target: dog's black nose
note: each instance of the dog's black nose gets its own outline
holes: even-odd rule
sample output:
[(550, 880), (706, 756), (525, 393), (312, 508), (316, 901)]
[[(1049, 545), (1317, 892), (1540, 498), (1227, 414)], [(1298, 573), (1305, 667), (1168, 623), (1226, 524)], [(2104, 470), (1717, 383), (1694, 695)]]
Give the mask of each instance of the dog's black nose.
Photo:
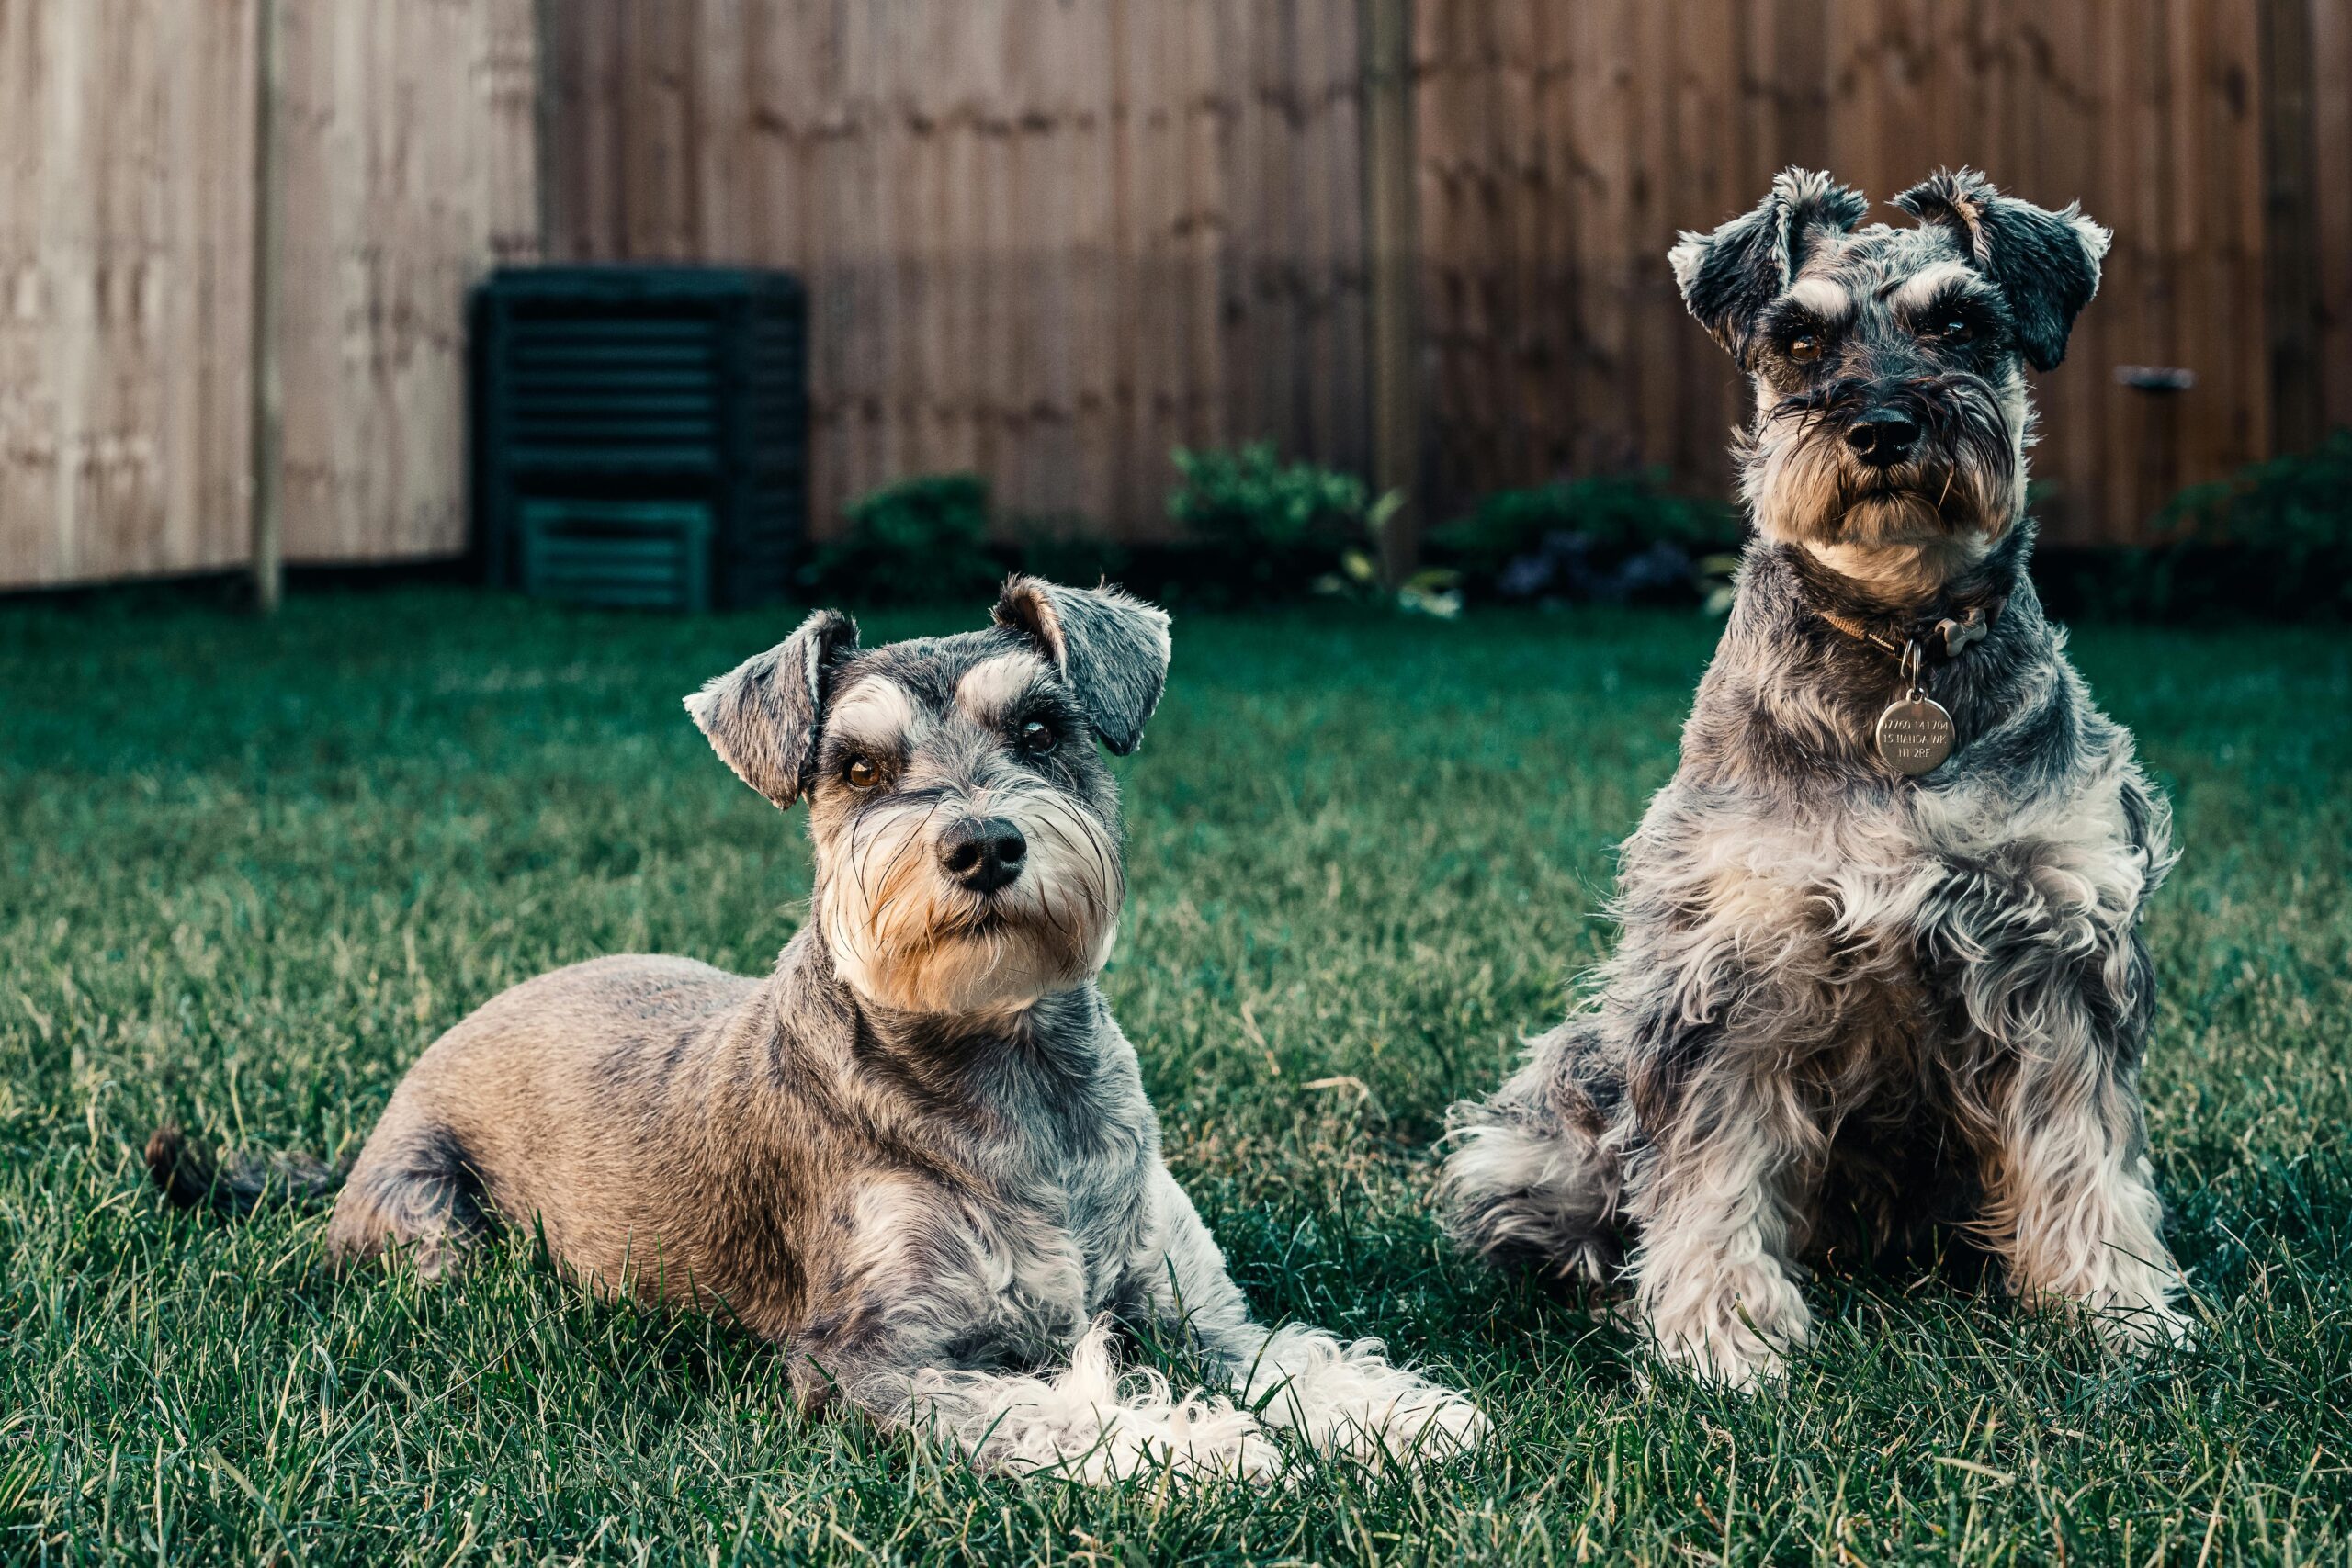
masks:
[(1018, 878), (1027, 850), (1025, 837), (1014, 824), (1001, 818), (964, 819), (945, 830), (938, 848), (943, 867), (961, 886), (975, 892), (990, 893)]
[(1865, 463), (1874, 467), (1891, 467), (1909, 457), (1920, 434), (1918, 425), (1907, 416), (1892, 410), (1876, 410), (1860, 416), (1846, 432), (1846, 440), (1850, 449)]

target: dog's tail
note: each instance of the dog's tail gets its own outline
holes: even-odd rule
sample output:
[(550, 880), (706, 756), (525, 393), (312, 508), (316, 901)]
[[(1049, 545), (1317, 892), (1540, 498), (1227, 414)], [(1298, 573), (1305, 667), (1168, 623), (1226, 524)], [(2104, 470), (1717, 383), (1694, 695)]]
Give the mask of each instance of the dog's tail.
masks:
[(155, 1130), (145, 1147), (145, 1160), (157, 1188), (169, 1202), (183, 1209), (205, 1208), (232, 1216), (244, 1216), (266, 1201), (307, 1201), (332, 1196), (342, 1185), (348, 1171), (307, 1155), (288, 1153), (224, 1156), (190, 1142), (178, 1125), (167, 1123)]

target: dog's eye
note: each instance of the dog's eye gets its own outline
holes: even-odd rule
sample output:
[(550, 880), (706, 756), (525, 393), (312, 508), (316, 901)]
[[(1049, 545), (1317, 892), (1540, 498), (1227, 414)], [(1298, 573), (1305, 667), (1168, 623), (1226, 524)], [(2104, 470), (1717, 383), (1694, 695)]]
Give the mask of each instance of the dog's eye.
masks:
[(1018, 737), (1018, 744), (1021, 751), (1033, 756), (1042, 756), (1052, 752), (1058, 743), (1058, 735), (1051, 726), (1040, 720), (1030, 720), (1021, 726)]
[(852, 759), (844, 771), (845, 781), (854, 788), (861, 790), (871, 789), (880, 782), (881, 770), (871, 759), (861, 756)]
[(1939, 321), (1928, 329), (1928, 335), (1945, 344), (1956, 344), (1967, 343), (1973, 334), (1973, 323), (1964, 317), (1954, 316)]
[(1819, 359), (1823, 351), (1823, 340), (1817, 333), (1802, 333), (1789, 340), (1786, 348), (1787, 356), (1797, 363), (1811, 363)]

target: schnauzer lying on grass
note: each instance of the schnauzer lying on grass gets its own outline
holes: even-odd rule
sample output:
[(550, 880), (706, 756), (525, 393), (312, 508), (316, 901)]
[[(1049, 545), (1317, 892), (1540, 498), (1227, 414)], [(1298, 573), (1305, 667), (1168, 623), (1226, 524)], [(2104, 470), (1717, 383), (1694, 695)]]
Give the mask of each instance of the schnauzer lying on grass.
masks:
[[(811, 1407), (840, 1398), (883, 1420), (944, 1432), (982, 1463), (1106, 1479), (1167, 1462), (1182, 1472), (1271, 1473), (1281, 1462), (1264, 1427), (1287, 1427), (1316, 1447), (1386, 1461), (1473, 1444), (1486, 1424), (1471, 1403), (1356, 1344), (1304, 1326), (1256, 1326), (1215, 1242), (1166, 1168), (1135, 1054), (1096, 988), (1124, 898), (1117, 790), (1092, 741), (1131, 752), (1161, 692), (1170, 649), (1164, 615), (1122, 594), (1012, 581), (987, 631), (859, 650), (853, 623), (828, 611), (687, 701), (719, 757), (779, 807), (807, 798), (817, 866), (811, 918), (763, 981), (673, 957), (608, 957), (541, 976), (496, 998), (435, 1043), (403, 1080), (342, 1188), (328, 1236), (338, 1259), (403, 1251), (428, 1275), (456, 1269), (497, 1222), (539, 1229), (560, 1262), (605, 1293), (708, 1306), (790, 1348), (793, 1384)], [(242, 1208), (270, 1179), (323, 1190), (335, 1178), (279, 1160), (220, 1168), (165, 1131), (149, 1153), (159, 1181), (179, 1201)], [(1188, 1339), (1240, 1397), (1174, 1396), (1156, 1373), (1117, 1374), (1101, 1314), (1160, 1324)]]
[(1858, 228), (1868, 202), (1822, 175), (1789, 171), (1758, 209), (1672, 250), (1684, 300), (1754, 380), (1758, 412), (1736, 446), (1754, 527), (1729, 622), (1683, 735), (1680, 766), (1621, 852), (1619, 949), (1596, 975), (1590, 1003), (1532, 1044), (1521, 1068), (1486, 1103), (1457, 1107), (1446, 1175), (1452, 1227), (1474, 1249), (1600, 1282), (1623, 1275), (1658, 1355), (1732, 1386), (1770, 1375), (1810, 1331), (1793, 1259), (1844, 1239), (1905, 1247), (1939, 1221), (1962, 1227), (1998, 1255), (2020, 1297), (2081, 1303), (2115, 1344), (2137, 1348), (2182, 1336), (2136, 1086), (2154, 998), (2140, 916), (2171, 862), (2167, 807), (2135, 763), (2131, 737), (2095, 707), (2026, 576), (2027, 367), (2051, 370), (2096, 286), (2109, 234), (2086, 218), (2006, 197), (1973, 172), (1937, 175), (1895, 198), (1917, 226)]

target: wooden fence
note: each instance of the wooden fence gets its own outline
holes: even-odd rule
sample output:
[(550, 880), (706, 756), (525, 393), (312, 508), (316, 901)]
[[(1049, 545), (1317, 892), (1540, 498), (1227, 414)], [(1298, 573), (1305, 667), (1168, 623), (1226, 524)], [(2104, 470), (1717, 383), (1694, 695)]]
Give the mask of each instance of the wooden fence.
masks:
[[(711, 260), (790, 265), (812, 286), (813, 514), (830, 528), (846, 497), (905, 473), (973, 468), (992, 479), (1011, 525), (1161, 535), (1170, 446), (1255, 439), (1354, 469), (1414, 472), (1434, 514), (1498, 485), (1649, 463), (1714, 491), (1742, 395), (1725, 361), (1681, 310), (1662, 257), (1675, 232), (1745, 209), (1784, 164), (1825, 165), (1883, 198), (1939, 163), (1980, 164), (2018, 195), (2084, 207), (2118, 231), (2106, 285), (2043, 396), (2052, 535), (2074, 542), (2135, 538), (2171, 491), (2352, 421), (2352, 0), (1414, 0), (1401, 100), (1367, 96), (1367, 26), (1403, 0), (286, 0), (282, 360), (286, 386), (285, 539), (292, 561), (388, 560), (454, 554), (465, 542), (462, 293), (497, 258)], [(0, 0), (0, 572), (2, 586), (199, 570), (237, 562), (246, 547), (256, 0)], [(2163, 394), (2119, 385), (2119, 365), (2188, 367), (2194, 388)], [(1374, 309), (1373, 278), (1408, 277), (1407, 310)]]
[(655, 9), (620, 0), (593, 0), (561, 9), (547, 67), (559, 137), (548, 166), (550, 252), (582, 259), (718, 259), (781, 265), (804, 273), (811, 288), (813, 511), (828, 518), (844, 497), (913, 471), (969, 468), (989, 474), (1007, 512), (1145, 530), (1159, 513), (1173, 445), (1275, 435), (1287, 446), (1357, 468), (1366, 461), (1363, 251), (1355, 0), (770, 0)]
[[(2011, 192), (2054, 206), (2075, 198), (2117, 235), (2098, 300), (2080, 321), (2064, 367), (2041, 383), (2044, 439), (2034, 458), (2056, 538), (2130, 540), (2178, 487), (2319, 434), (2322, 416), (2352, 420), (2352, 7), (2327, 0), (1679, 0), (1668, 6), (1631, 0), (1422, 0), (1420, 154), (1437, 467), (1454, 491), (1627, 463), (1663, 463), (1683, 476), (1722, 476), (1723, 434), (1746, 402), (1720, 354), (1683, 316), (1660, 254), (1677, 228), (1704, 228), (1755, 201), (1781, 165), (1827, 167), (1883, 201), (1939, 164), (1983, 167)], [(2189, 368), (2198, 379), (2190, 391), (2155, 394), (2117, 383), (2125, 365)], [(2324, 86), (2325, 135), (2310, 122), (2313, 83)], [(2301, 29), (2279, 52), (2267, 59), (2265, 36)]]
[[(0, 588), (180, 573), (240, 565), (249, 553), (255, 252), (257, 0), (0, 0)], [(285, 390), (285, 551), (292, 561), (366, 561), (449, 555), (465, 543), (463, 298), (492, 260), (537, 254), (534, 0), (283, 0), (283, 307), (277, 344)]]
[(0, 5), (0, 585), (202, 569), (235, 563), (245, 551), (246, 378), (251, 270), (252, 1), (192, 6), (176, 0), (136, 0), (119, 5)]
[(467, 539), (465, 297), (491, 265), (537, 254), (534, 0), (282, 0), (286, 28), (284, 304), (280, 348), (285, 389), (285, 552), (290, 562), (357, 561), (445, 556), (461, 551)]

